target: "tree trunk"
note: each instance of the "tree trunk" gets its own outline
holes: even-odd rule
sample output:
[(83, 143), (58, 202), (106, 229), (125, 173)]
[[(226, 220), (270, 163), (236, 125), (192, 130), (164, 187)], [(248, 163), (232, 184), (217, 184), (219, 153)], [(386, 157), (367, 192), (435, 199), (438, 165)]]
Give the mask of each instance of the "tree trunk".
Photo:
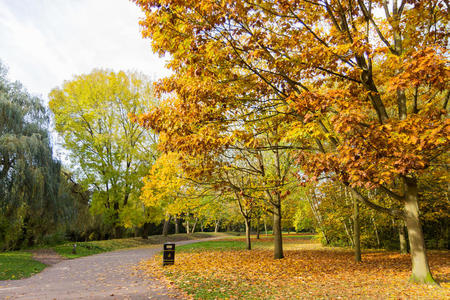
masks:
[(352, 197), (354, 206), (353, 216), (354, 222), (353, 221), (354, 229), (353, 231), (354, 235), (354, 241), (355, 261), (357, 262), (361, 262), (361, 256), (360, 237), (360, 233), (359, 212), (359, 206), (356, 197)]
[[(354, 247), (354, 242), (352, 236), (349, 231), (347, 227), (346, 221), (344, 219), (343, 225), (344, 223), (344, 227), (346, 234), (351, 246)], [(328, 242), (327, 243), (328, 245)]]
[(166, 216), (166, 217), (164, 221), (164, 224), (162, 234), (163, 236), (167, 236), (168, 235), (169, 227), (171, 216), (170, 215)]
[(404, 225), (404, 221), (402, 220), (401, 219), (398, 225), (399, 240), (400, 246), (400, 253), (403, 254), (407, 254), (407, 248), (405, 232)]
[(219, 222), (217, 219), (215, 222), (215, 231), (213, 232), (218, 233), (219, 231)]
[(179, 218), (177, 217), (175, 217), (175, 234), (179, 234)]
[(276, 206), (275, 208), (274, 206), (273, 221), (273, 225), (274, 245), (274, 259), (280, 259), (284, 257), (283, 254), (282, 238), (281, 223), (281, 208), (280, 206)]
[(113, 231), (112, 233), (114, 238), (121, 238), (122, 236), (122, 227), (119, 222), (119, 211), (120, 207), (118, 203), (116, 201), (113, 206), (114, 210), (114, 226)]
[(198, 218), (196, 218), (191, 230), (192, 235), (195, 231), (196, 226), (198, 221)]
[(120, 224), (119, 226), (117, 223), (114, 229), (114, 238), (122, 238), (123, 234), (123, 228)]
[(251, 243), (250, 234), (251, 226), (251, 222), (250, 218), (246, 218), (244, 219), (245, 221), (246, 239), (246, 248), (247, 250), (251, 250)]
[(256, 233), (256, 239), (260, 239), (260, 220), (261, 219), (257, 218)]
[(204, 224), (202, 221), (200, 225), (201, 231), (202, 232), (204, 232)]
[(415, 179), (405, 178), (405, 220), (408, 233), (412, 263), (412, 270), (411, 281), (421, 283), (436, 284), (430, 270), (426, 254), (426, 249), (422, 229), (419, 218), (419, 214), (417, 188), (417, 183)]
[(190, 221), (186, 220), (186, 233), (189, 234), (190, 233), (189, 222)]
[(145, 222), (142, 228), (142, 238), (144, 239), (148, 239), (148, 235), (150, 230), (150, 226), (151, 224), (146, 222), (146, 224)]

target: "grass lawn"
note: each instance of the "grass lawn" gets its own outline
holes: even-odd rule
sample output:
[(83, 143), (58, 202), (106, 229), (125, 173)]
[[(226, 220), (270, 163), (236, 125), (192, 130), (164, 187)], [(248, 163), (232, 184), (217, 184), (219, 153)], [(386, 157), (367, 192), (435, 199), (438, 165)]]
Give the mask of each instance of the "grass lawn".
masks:
[(172, 242), (195, 239), (207, 238), (210, 237), (219, 236), (222, 234), (208, 233), (204, 233), (198, 232), (190, 235), (184, 234), (174, 234), (166, 236), (159, 235), (149, 236), (148, 239), (136, 238), (115, 239), (98, 241), (82, 242), (77, 242), (76, 254), (72, 254), (73, 246), (73, 242), (66, 243), (58, 246), (50, 247), (59, 254), (67, 258), (74, 258), (96, 254), (111, 251), (122, 249), (148, 246), (162, 244), (166, 242)]
[(234, 250), (245, 249), (246, 244), (245, 241), (237, 240), (223, 240), (219, 241), (207, 241), (184, 245), (178, 246), (176, 248), (176, 252), (193, 252), (213, 250), (220, 251)]
[(18, 279), (30, 276), (43, 270), (46, 266), (46, 265), (36, 261), (32, 260), (30, 252), (18, 251), (13, 251), (11, 252), (6, 252), (0, 253), (0, 280)]
[(293, 235), (286, 235), (284, 239), (285, 259), (273, 260), (272, 236), (262, 236), (261, 240), (252, 239), (254, 251), (245, 250), (245, 237), (196, 243), (177, 247), (174, 266), (162, 267), (160, 255), (142, 264), (142, 268), (150, 274), (155, 274), (170, 285), (197, 299), (335, 299), (339, 298), (364, 299), (450, 299), (450, 251), (429, 251), (429, 260), (434, 277), (440, 282), (442, 288), (407, 283), (411, 270), (410, 256), (386, 251), (363, 251), (363, 263), (355, 263), (352, 251), (347, 249), (322, 247), (317, 241), (309, 236)]

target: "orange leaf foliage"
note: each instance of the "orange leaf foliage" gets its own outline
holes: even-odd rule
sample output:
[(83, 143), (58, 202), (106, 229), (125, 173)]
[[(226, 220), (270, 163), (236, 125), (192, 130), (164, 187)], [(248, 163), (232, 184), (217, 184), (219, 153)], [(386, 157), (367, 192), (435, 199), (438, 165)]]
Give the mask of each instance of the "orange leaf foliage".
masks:
[(450, 295), (450, 256), (448, 252), (433, 252), (429, 254), (430, 264), (435, 276), (441, 283), (441, 288), (407, 283), (403, 280), (410, 274), (411, 265), (409, 256), (388, 252), (374, 252), (363, 254), (363, 263), (355, 263), (351, 251), (338, 251), (330, 249), (323, 250), (289, 250), (285, 252), (285, 258), (280, 260), (273, 260), (271, 250), (262, 250), (206, 251), (190, 253), (176, 253), (176, 264), (162, 269), (160, 256), (144, 263), (143, 266), (148, 273), (163, 276), (164, 272), (178, 286), (190, 286), (192, 290), (209, 286), (214, 282), (212, 288), (216, 291), (226, 290), (232, 298), (251, 299), (280, 299), (329, 298), (398, 299), (448, 299)]

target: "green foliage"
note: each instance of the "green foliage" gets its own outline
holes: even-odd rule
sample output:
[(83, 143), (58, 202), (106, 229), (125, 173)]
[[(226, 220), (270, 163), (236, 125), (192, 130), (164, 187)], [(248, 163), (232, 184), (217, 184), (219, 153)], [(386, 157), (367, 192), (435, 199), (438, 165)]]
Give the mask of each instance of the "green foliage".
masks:
[(7, 80), (5, 68), (0, 63), (0, 249), (15, 249), (24, 246), (29, 246), (42, 241), (43, 236), (65, 228), (68, 224), (72, 222), (81, 208), (75, 206), (77, 201), (74, 197), (67, 184), (67, 178), (61, 175), (61, 163), (53, 158), (48, 128), (49, 122), (49, 114), (39, 98), (29, 95), (19, 82), (12, 83)]
[(77, 177), (84, 188), (92, 192), (91, 212), (95, 215), (101, 216), (103, 233), (114, 236), (122, 236), (124, 228), (131, 228), (142, 225), (148, 218), (148, 213), (143, 207), (139, 199), (142, 183), (141, 179), (147, 171), (155, 155), (152, 147), (155, 137), (135, 123), (130, 120), (130, 115), (142, 113), (146, 110), (154, 100), (151, 84), (149, 80), (141, 74), (120, 72), (116, 73), (105, 70), (95, 70), (90, 74), (76, 76), (73, 80), (65, 82), (61, 88), (54, 89), (49, 96), (50, 100), (49, 105), (55, 116), (56, 129), (64, 138), (64, 145), (69, 151)]
[(20, 279), (23, 278), (28, 277), (43, 270), (46, 266), (45, 264), (35, 261), (31, 259), (32, 254), (28, 252), (19, 251), (10, 252), (0, 253), (0, 280)]
[(315, 226), (314, 221), (309, 203), (305, 201), (299, 201), (298, 205), (297, 206), (297, 210), (294, 217), (294, 224), (293, 224), (297, 232), (311, 232), (315, 231)]
[[(324, 244), (347, 247), (352, 246), (353, 232), (352, 205), (353, 200), (349, 192), (340, 184), (329, 182), (314, 186), (307, 195), (310, 201), (306, 210), (310, 210), (313, 204), (316, 215), (310, 213), (315, 230), (320, 233), (321, 239)], [(436, 175), (419, 177), (419, 183), (423, 192), (419, 194), (421, 214), (423, 222), (424, 236), (427, 247), (431, 249), (447, 249), (449, 237), (448, 224), (449, 217), (448, 212), (448, 200), (446, 196), (446, 186), (442, 183), (443, 179)], [(396, 250), (400, 249), (398, 225), (403, 222), (388, 215), (378, 214), (366, 206), (361, 205), (359, 218), (361, 230), (361, 244), (363, 248), (382, 248), (388, 250)], [(379, 190), (364, 194), (373, 202), (400, 209), (399, 204), (385, 198)], [(298, 211), (297, 222), (307, 222), (308, 216)]]
[(114, 239), (97, 241), (83, 242), (77, 242), (76, 254), (72, 254), (73, 246), (73, 242), (62, 244), (51, 248), (61, 255), (68, 258), (74, 258), (112, 251), (121, 249), (145, 246), (148, 245), (155, 245), (162, 244), (166, 242), (173, 242), (194, 239), (198, 239), (211, 237), (216, 235), (209, 233), (195, 233), (190, 235), (184, 234), (177, 234), (166, 236), (158, 235), (150, 236), (146, 239), (138, 238), (134, 238)]

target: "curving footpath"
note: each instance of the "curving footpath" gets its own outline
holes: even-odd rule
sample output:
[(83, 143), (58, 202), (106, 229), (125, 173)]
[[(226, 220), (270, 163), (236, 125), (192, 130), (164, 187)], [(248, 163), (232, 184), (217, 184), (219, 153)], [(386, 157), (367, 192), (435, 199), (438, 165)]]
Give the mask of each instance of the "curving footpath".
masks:
[[(177, 299), (169, 295), (169, 291), (156, 279), (151, 280), (145, 279), (135, 267), (143, 260), (148, 259), (162, 250), (162, 246), (151, 248), (141, 248), (108, 252), (80, 258), (62, 261), (45, 269), (40, 273), (26, 279), (10, 281), (0, 281), (0, 299), (58, 299), (155, 299)], [(176, 242), (176, 245), (188, 244), (203, 241), (218, 239), (224, 237), (215, 237), (205, 239)]]

